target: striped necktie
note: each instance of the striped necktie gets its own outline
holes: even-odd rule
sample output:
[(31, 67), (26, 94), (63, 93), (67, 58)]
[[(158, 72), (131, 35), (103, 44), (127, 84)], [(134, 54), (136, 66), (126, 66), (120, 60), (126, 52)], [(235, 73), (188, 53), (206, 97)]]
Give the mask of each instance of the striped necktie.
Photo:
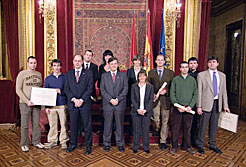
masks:
[(78, 84), (79, 78), (79, 71), (76, 71), (76, 81)]

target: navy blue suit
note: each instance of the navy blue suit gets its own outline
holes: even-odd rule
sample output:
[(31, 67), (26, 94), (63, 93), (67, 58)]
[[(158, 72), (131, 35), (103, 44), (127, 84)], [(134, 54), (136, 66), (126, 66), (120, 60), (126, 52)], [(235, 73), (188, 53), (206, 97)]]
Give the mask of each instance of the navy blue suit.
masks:
[[(78, 118), (82, 117), (81, 118), (83, 127), (84, 127), (85, 137), (86, 147), (91, 147), (92, 143), (92, 127), (91, 120), (92, 102), (90, 96), (92, 95), (93, 89), (93, 75), (92, 71), (88, 70), (82, 70), (79, 79), (78, 84), (76, 81), (75, 74), (75, 70), (71, 70), (66, 73), (65, 80), (64, 91), (67, 97), (67, 109), (69, 110), (70, 114), (70, 127), (71, 135), (70, 133), (71, 138), (70, 143), (71, 146), (77, 146), (78, 130)], [(81, 99), (83, 100), (83, 104), (79, 107), (75, 107), (75, 105), (73, 101), (72, 103), (72, 98)]]

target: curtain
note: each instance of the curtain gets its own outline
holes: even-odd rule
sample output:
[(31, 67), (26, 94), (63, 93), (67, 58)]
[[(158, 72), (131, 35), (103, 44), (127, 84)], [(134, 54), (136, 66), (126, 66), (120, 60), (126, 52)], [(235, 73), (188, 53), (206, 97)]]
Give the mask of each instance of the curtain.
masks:
[(201, 71), (206, 69), (207, 67), (207, 57), (208, 53), (209, 37), (209, 22), (210, 16), (211, 2), (213, 1), (209, 0), (202, 0), (201, 9), (201, 19), (200, 32), (199, 49), (198, 55), (199, 65), (199, 70)]
[(15, 81), (19, 71), (19, 55), (18, 34), (18, 0), (2, 0), (4, 17), (5, 21), (6, 39), (7, 47), (7, 51), (9, 66), (10, 71), (13, 81), (8, 80), (4, 81), (0, 81), (0, 91), (2, 95), (0, 99), (1, 103), (0, 108), (0, 123), (15, 123), (17, 119), (18, 109), (18, 98), (16, 94), (15, 93)]
[(57, 0), (57, 35), (58, 57), (62, 62), (62, 72), (64, 73), (73, 68), (72, 62), (73, 56), (73, 16), (72, 11), (73, 13), (73, 3), (72, 1), (62, 0)]

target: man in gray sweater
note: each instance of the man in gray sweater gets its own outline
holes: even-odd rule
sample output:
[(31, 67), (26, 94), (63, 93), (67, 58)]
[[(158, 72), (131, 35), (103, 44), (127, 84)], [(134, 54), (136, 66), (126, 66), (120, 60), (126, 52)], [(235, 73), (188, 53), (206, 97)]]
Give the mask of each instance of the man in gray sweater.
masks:
[(32, 124), (32, 144), (36, 147), (41, 149), (45, 147), (40, 142), (41, 134), (41, 130), (39, 125), (40, 115), (40, 106), (35, 106), (31, 100), (30, 102), (31, 91), (32, 87), (41, 87), (42, 85), (42, 77), (40, 72), (36, 71), (37, 61), (35, 57), (31, 56), (30, 56), (27, 61), (27, 65), (28, 69), (26, 70), (21, 71), (18, 75), (16, 81), (16, 92), (20, 99), (19, 103), (21, 116), (21, 143), (20, 141), (21, 148), (23, 152), (28, 152), (29, 150), (29, 146), (28, 148), (29, 142), (29, 132), (29, 120), (31, 116)]

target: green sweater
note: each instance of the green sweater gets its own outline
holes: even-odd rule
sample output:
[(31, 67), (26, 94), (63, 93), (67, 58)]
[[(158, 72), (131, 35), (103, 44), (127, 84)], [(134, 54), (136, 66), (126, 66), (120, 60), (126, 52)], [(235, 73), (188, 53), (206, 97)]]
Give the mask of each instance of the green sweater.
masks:
[(171, 102), (174, 104), (175, 103), (179, 103), (177, 104), (188, 106), (192, 108), (196, 104), (197, 98), (197, 93), (198, 95), (197, 88), (197, 84), (195, 79), (189, 75), (184, 79), (184, 77), (180, 74), (174, 78), (171, 84), (170, 95)]

